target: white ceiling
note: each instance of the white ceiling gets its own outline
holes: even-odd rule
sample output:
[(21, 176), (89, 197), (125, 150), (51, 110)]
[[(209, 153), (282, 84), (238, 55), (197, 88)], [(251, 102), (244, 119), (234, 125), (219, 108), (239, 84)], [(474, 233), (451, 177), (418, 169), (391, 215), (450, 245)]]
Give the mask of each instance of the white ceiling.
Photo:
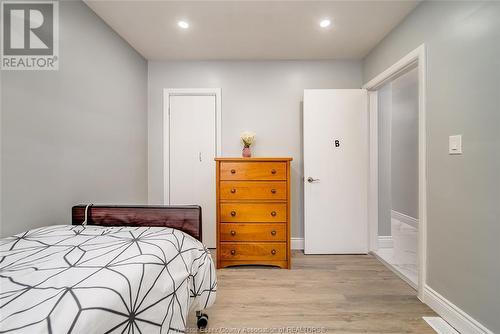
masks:
[[(415, 0), (395, 1), (138, 1), (119, 1), (85, 0), (88, 6), (148, 60), (231, 60), (316, 59), (361, 59), (419, 3)], [(331, 18), (332, 26), (325, 29), (319, 27), (319, 21), (324, 18)], [(177, 26), (178, 20), (186, 20), (191, 28), (184, 30)]]

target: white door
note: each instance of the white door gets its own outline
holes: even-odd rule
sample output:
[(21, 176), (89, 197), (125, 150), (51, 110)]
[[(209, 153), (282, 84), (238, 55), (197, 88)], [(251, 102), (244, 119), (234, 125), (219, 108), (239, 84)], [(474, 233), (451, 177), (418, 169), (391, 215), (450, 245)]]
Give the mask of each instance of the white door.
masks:
[(169, 203), (173, 205), (200, 205), (202, 209), (202, 238), (205, 245), (210, 248), (216, 248), (216, 235), (215, 220), (216, 216), (215, 203), (215, 163), (214, 159), (217, 153), (216, 128), (216, 95), (169, 95), (169, 136), (168, 140), (169, 154), (168, 182), (169, 186)]
[(304, 90), (303, 131), (304, 153), (305, 236), (305, 254), (347, 254), (366, 253), (368, 248), (367, 217), (368, 129), (367, 91), (360, 89), (325, 89), (321, 90)]

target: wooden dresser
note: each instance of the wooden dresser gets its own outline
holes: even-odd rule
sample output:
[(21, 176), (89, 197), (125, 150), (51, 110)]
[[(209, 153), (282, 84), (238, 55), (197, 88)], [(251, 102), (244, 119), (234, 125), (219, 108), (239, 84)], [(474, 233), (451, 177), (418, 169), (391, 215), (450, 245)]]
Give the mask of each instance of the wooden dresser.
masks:
[(227, 266), (253, 264), (278, 266), (282, 268), (291, 268), (290, 235), (290, 162), (293, 158), (216, 158), (217, 198), (217, 268), (222, 268)]

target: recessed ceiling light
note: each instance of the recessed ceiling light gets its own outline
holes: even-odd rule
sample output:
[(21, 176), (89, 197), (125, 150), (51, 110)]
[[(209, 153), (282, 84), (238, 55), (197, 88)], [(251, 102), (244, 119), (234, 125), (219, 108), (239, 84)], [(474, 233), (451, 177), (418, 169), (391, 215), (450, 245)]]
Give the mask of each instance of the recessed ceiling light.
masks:
[(177, 25), (181, 28), (184, 29), (190, 28), (189, 27), (189, 23), (185, 21), (178, 21)]
[(331, 21), (328, 19), (325, 19), (321, 20), (319, 24), (321, 26), (319, 27), (325, 28), (329, 27), (331, 25)]

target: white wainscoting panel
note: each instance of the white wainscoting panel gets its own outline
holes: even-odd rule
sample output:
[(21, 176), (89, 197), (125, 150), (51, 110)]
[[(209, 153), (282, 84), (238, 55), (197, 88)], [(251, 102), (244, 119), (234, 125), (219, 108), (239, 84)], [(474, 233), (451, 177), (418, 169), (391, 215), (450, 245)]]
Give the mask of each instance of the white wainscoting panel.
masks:
[(378, 236), (378, 248), (393, 248), (393, 240), (392, 236)]
[(418, 229), (418, 219), (415, 218), (399, 212), (394, 210), (391, 210), (391, 218), (394, 219), (398, 220), (411, 226)]

